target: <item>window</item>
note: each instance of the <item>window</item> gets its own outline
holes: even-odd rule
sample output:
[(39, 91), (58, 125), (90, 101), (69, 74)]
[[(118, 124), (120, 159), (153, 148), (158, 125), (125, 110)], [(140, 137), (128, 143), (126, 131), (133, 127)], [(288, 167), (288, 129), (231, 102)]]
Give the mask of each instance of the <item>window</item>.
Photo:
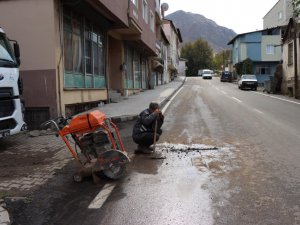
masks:
[(267, 45), (266, 50), (266, 54), (270, 55), (274, 55), (275, 51), (275, 49), (274, 45)]
[(282, 20), (283, 19), (283, 15), (281, 11), (278, 13), (278, 20)]
[(134, 51), (133, 60), (133, 66), (134, 82), (134, 88), (141, 88), (141, 71), (140, 64), (141, 66), (140, 59), (140, 54), (138, 52)]
[(131, 0), (136, 7), (138, 8), (138, 0)]
[(259, 75), (271, 75), (271, 68), (269, 66), (263, 65), (260, 65), (256, 66), (256, 74)]
[(288, 44), (288, 65), (292, 65), (293, 63), (293, 53), (294, 55), (293, 50), (293, 46), (294, 48), (293, 43), (294, 42)]
[(154, 23), (155, 23), (154, 19), (154, 15), (152, 11), (150, 11), (150, 29), (154, 32), (155, 27)]
[(105, 57), (104, 34), (85, 18), (69, 11), (64, 10), (64, 64), (65, 67), (64, 82), (64, 88), (105, 88)]
[(143, 18), (146, 24), (148, 24), (148, 4), (146, 0), (143, 0), (143, 9), (142, 7), (143, 11), (142, 9), (143, 17)]

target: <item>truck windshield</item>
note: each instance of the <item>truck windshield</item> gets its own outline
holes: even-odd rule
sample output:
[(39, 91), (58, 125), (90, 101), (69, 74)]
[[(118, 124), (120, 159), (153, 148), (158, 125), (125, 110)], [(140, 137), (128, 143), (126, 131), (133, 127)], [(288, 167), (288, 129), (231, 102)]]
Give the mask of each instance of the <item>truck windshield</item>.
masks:
[(7, 39), (4, 35), (0, 33), (0, 66), (5, 67), (13, 67), (17, 66), (17, 64), (15, 60), (13, 52), (11, 48), (10, 44)]

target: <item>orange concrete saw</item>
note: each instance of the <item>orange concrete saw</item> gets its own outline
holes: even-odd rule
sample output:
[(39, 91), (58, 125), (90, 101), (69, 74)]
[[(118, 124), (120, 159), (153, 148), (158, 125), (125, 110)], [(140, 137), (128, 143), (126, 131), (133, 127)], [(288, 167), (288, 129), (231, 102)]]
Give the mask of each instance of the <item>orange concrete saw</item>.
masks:
[(77, 161), (81, 168), (79, 172), (74, 175), (74, 181), (81, 182), (84, 177), (91, 174), (94, 176), (95, 172), (101, 172), (107, 177), (113, 179), (118, 179), (124, 176), (126, 171), (126, 166), (130, 160), (127, 153), (124, 148), (117, 126), (103, 113), (98, 110), (95, 110), (90, 112), (69, 118), (60, 117), (54, 120), (50, 120), (42, 124), (43, 127), (50, 124), (53, 124), (58, 133), (68, 148), (70, 152)]

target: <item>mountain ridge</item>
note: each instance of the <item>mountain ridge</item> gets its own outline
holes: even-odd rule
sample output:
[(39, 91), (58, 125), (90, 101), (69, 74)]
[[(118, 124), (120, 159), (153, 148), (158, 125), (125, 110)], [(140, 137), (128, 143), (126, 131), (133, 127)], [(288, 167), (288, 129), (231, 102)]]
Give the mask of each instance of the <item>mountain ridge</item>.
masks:
[(176, 11), (176, 12), (169, 14), (164, 18), (172, 20), (175, 26), (180, 29), (181, 35), (184, 43), (189, 42), (193, 42), (200, 38), (206, 40), (215, 52), (219, 52), (231, 48), (227, 44), (231, 39), (237, 35), (233, 30), (223, 26), (218, 25), (216, 22), (203, 16), (204, 15), (187, 12), (181, 10)]

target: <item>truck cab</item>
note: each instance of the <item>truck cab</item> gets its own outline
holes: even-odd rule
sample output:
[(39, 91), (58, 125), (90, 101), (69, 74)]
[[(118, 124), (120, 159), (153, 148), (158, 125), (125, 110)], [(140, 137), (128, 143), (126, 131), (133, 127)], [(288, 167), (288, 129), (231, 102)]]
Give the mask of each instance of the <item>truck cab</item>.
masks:
[[(9, 40), (6, 35), (3, 29), (0, 26), (0, 138), (15, 134), (19, 132), (27, 129), (26, 123), (24, 121), (24, 107), (21, 100), (22, 84), (19, 74), (20, 57), (19, 46), (17, 42)], [(11, 42), (15, 42), (14, 43), (12, 48)]]

